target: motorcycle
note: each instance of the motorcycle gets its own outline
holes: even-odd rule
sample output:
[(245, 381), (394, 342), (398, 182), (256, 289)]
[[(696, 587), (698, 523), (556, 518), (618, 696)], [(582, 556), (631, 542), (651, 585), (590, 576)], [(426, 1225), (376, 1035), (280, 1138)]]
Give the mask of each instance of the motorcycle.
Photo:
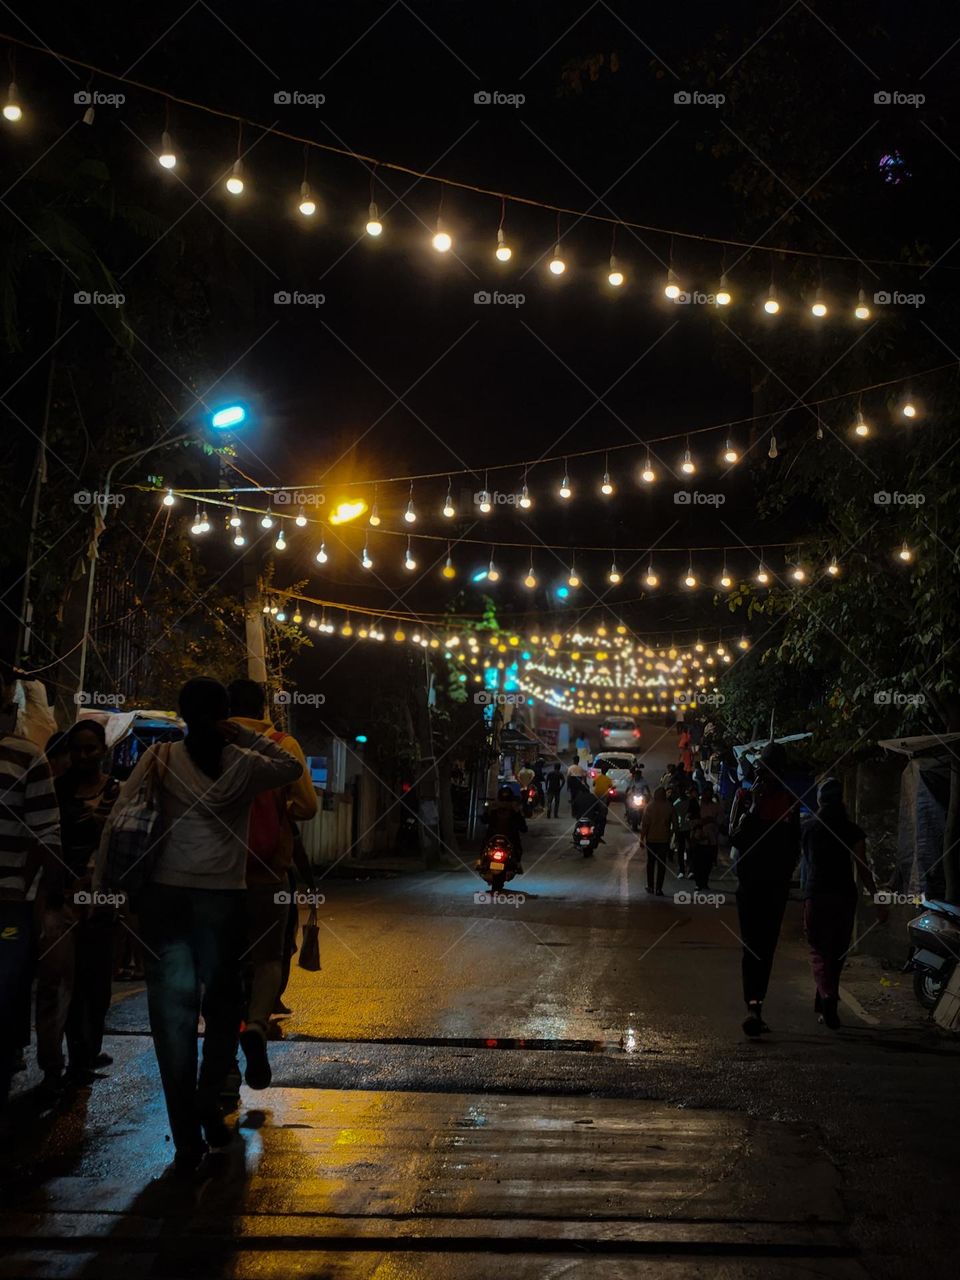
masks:
[(476, 865), (477, 872), (489, 885), (492, 892), (498, 892), (503, 889), (505, 883), (518, 873), (519, 861), (515, 847), (509, 837), (501, 835), (493, 835), (486, 842)]
[(538, 808), (542, 808), (542, 799), (537, 785), (532, 785), (523, 791), (522, 796), (522, 808), (524, 819), (533, 817), (535, 812)]
[(596, 825), (592, 819), (583, 818), (576, 820), (573, 836), (573, 845), (582, 852), (584, 857), (591, 857), (599, 842), (599, 835)]
[(922, 914), (909, 922), (908, 930), (913, 950), (905, 968), (914, 972), (914, 993), (921, 1006), (929, 1010), (935, 1009), (956, 966), (960, 950), (960, 907), (942, 902), (924, 900)]
[(626, 809), (627, 822), (631, 831), (635, 833), (639, 831), (644, 807), (646, 803), (646, 797), (642, 794), (634, 791), (628, 795)]

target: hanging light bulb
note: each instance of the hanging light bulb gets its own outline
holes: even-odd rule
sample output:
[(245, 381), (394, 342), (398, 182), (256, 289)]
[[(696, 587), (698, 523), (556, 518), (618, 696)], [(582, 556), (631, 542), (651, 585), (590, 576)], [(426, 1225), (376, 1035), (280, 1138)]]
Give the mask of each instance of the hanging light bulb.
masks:
[(301, 528), (306, 526), (308, 522), (306, 515), (305, 515), (302, 510), (296, 515), (295, 522), (296, 526)]
[(750, 646), (749, 639), (745, 636), (741, 636), (738, 642), (738, 647), (742, 650), (747, 650)]
[(279, 611), (279, 607), (276, 603), (272, 603), (269, 608), (269, 612), (272, 616), (276, 616)]
[(23, 112), (19, 100), (17, 88), (15, 82), (11, 81), (8, 87), (7, 97), (6, 102), (3, 108), (3, 116), (9, 123), (18, 123), (22, 120)]
[(664, 293), (667, 298), (671, 300), (675, 300), (681, 295), (681, 289), (677, 278), (671, 266), (668, 270), (667, 280), (664, 289)]
[(495, 582), (499, 581), (501, 575), (494, 562), (492, 549), (487, 572), (487, 580), (491, 582)]
[(778, 314), (780, 310), (780, 304), (777, 298), (774, 284), (771, 282), (766, 300), (764, 302), (764, 309), (767, 314), (774, 315)]
[(762, 559), (761, 560), (756, 576), (757, 583), (764, 586), (768, 584), (770, 579)]
[(367, 544), (365, 542), (362, 550), (361, 559), (362, 569), (369, 570), (373, 568), (373, 561), (370, 556)]
[(572, 491), (566, 467), (566, 459), (564, 465), (564, 471), (559, 490), (559, 496), (564, 500), (569, 499), (572, 495)]
[(321, 564), (327, 563), (328, 559), (328, 555), (325, 548), (325, 541), (321, 541), (321, 546), (316, 555), (316, 561)]
[(577, 573), (574, 563), (572, 561), (567, 580), (568, 587), (575, 589), (581, 585), (581, 580)]
[(312, 199), (308, 182), (305, 179), (300, 186), (300, 197), (298, 205), (298, 210), (301, 215), (305, 217), (312, 217), (316, 212), (316, 202)]
[(177, 158), (173, 148), (170, 133), (166, 130), (162, 131), (160, 151), (157, 158), (160, 166), (169, 170), (174, 168), (177, 162)]
[(618, 585), (622, 580), (622, 576), (614, 560), (611, 565), (608, 575), (608, 581), (613, 585)]
[(315, 615), (311, 615), (311, 616), (308, 620), (308, 628), (315, 630), (319, 628), (319, 622)]
[(492, 508), (492, 503), (491, 496), (488, 489), (488, 477), (485, 473), (484, 487), (477, 496), (477, 500), (480, 512), (488, 515)]
[(528, 589), (534, 589), (537, 585), (537, 581), (534, 570), (532, 556), (531, 557), (530, 565), (527, 573), (523, 580), (523, 585)]
[(735, 464), (739, 459), (739, 455), (737, 450), (728, 437), (726, 442), (723, 457), (724, 461), (729, 464)]
[(408, 502), (404, 514), (404, 520), (409, 524), (415, 523), (417, 519), (413, 498), (413, 487), (411, 483), (410, 492)]
[(622, 286), (625, 278), (623, 273), (619, 268), (615, 256), (611, 254), (609, 262), (608, 282), (611, 286), (616, 288)]
[(695, 473), (696, 467), (692, 457), (690, 449), (688, 444), (685, 450), (681, 464), (681, 471), (690, 476)]
[(368, 218), (365, 226), (365, 230), (367, 234), (373, 237), (377, 237), (381, 235), (383, 228), (376, 202), (371, 201), (368, 208)]
[(732, 580), (729, 574), (725, 559), (724, 561), (719, 582), (720, 587), (724, 589), (729, 589), (732, 585)]
[(549, 264), (549, 269), (553, 274), (558, 276), (564, 273), (566, 269), (566, 264), (560, 253), (559, 240), (555, 245), (554, 253)]
[(174, 506), (176, 500), (175, 496), (171, 488), (168, 488), (162, 500), (162, 504), (168, 507)]
[(778, 448), (775, 435), (772, 432), (768, 452), (768, 457), (775, 460), (778, 456)]
[(200, 513), (199, 528), (199, 533), (204, 534), (210, 531), (211, 525), (205, 509), (201, 509)]
[(908, 563), (912, 561), (914, 554), (912, 550), (905, 540), (897, 554), (899, 559), (904, 562)]
[(237, 528), (241, 527), (242, 521), (236, 506), (233, 506), (231, 510), (231, 515), (229, 519), (229, 523), (230, 527)]
[(796, 564), (791, 575), (794, 581), (799, 582), (804, 582), (807, 576), (806, 572), (800, 564)]
[(916, 405), (908, 394), (904, 402), (901, 407), (901, 412), (904, 417), (912, 420), (917, 416), (918, 410)]
[(403, 564), (404, 569), (410, 572), (416, 570), (417, 564), (412, 552), (411, 540), (408, 538)]
[(698, 581), (692, 567), (692, 561), (690, 561), (685, 576), (683, 580), (683, 584), (686, 588), (690, 589), (694, 588), (698, 585)]
[(238, 196), (242, 194), (244, 190), (244, 180), (242, 176), (242, 163), (239, 157), (232, 166), (231, 172), (225, 183), (226, 189), (231, 195)]
[(519, 500), (519, 506), (525, 510), (529, 510), (533, 505), (531, 497), (530, 497), (527, 484), (524, 482)]
[(276, 551), (283, 552), (286, 548), (287, 545), (282, 527), (279, 531), (275, 540), (274, 547)]
[(870, 429), (868, 423), (863, 419), (862, 411), (858, 408), (857, 419), (854, 426), (854, 431), (857, 436), (863, 438), (867, 437), (870, 433)]
[(190, 530), (191, 534), (198, 536), (202, 535), (206, 530), (203, 523), (199, 507), (197, 507), (194, 523), (192, 525)]
[(345, 637), (349, 637), (353, 635), (353, 629), (348, 619), (341, 628), (341, 634)]
[(605, 457), (605, 469), (600, 487), (600, 491), (604, 496), (608, 496), (612, 495), (614, 491), (614, 487), (611, 480), (608, 468), (608, 459)]
[(506, 243), (502, 226), (497, 233), (497, 246), (495, 251), (495, 255), (498, 261), (505, 262), (509, 261), (512, 256), (512, 250)]
[(297, 625), (301, 624), (303, 620), (302, 614), (299, 608), (300, 607), (296, 607), (292, 619), (293, 623)]
[(369, 524), (374, 527), (378, 527), (381, 522), (381, 518), (379, 514), (376, 498), (374, 498), (369, 517)]
[(641, 478), (643, 482), (649, 484), (654, 482), (656, 478), (655, 473), (652, 467), (650, 454), (648, 453), (643, 471), (641, 473)]
[(652, 558), (648, 565), (644, 581), (649, 588), (656, 588), (659, 584), (659, 579), (654, 570), (652, 560)]
[(92, 104), (88, 105), (82, 116), (82, 122), (88, 126), (93, 126), (95, 119), (95, 109)]
[(442, 510), (442, 514), (445, 518), (450, 519), (454, 518), (456, 514), (456, 510), (453, 503), (450, 481), (448, 479), (448, 487)]
[(274, 520), (269, 512), (265, 512), (262, 516), (259, 523), (262, 528), (268, 529), (274, 526)]
[(827, 573), (832, 577), (837, 577), (840, 573), (840, 568), (834, 557), (827, 567)]
[(815, 438), (819, 441), (822, 441), (824, 437), (823, 427), (820, 418), (819, 411), (818, 409), (816, 434)]
[(813, 316), (817, 318), (822, 318), (827, 315), (828, 309), (822, 297), (822, 288), (818, 286), (814, 299), (810, 309)]
[(858, 292), (858, 299), (854, 313), (856, 318), (862, 320), (870, 319), (871, 310), (866, 300), (864, 291), (861, 287)]
[(719, 306), (729, 306), (732, 300), (732, 296), (727, 285), (726, 274), (722, 273), (720, 280), (720, 285), (715, 297), (716, 304)]
[(456, 576), (456, 569), (452, 561), (452, 556), (448, 546), (448, 553), (443, 567), (441, 571), (442, 577), (447, 580), (453, 580)]
[(286, 612), (282, 609), (279, 609), (276, 614), (276, 620), (278, 623), (282, 623), (286, 622), (287, 618)]
[(438, 214), (436, 225), (435, 233), (432, 239), (432, 245), (437, 252), (444, 253), (449, 251), (452, 246), (452, 237), (442, 228), (442, 220)]
[(246, 540), (241, 528), (237, 527), (233, 541), (235, 546), (240, 547), (245, 546)]

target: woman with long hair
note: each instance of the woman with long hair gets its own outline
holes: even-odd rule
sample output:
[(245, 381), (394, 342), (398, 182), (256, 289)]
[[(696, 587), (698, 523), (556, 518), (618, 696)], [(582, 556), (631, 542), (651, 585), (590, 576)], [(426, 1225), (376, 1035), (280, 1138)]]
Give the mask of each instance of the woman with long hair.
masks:
[[(213, 678), (195, 678), (182, 686), (178, 707), (188, 729), (184, 741), (151, 747), (141, 758), (121, 793), (121, 801), (136, 794), (146, 771), (155, 767), (162, 778), (160, 805), (162, 824), (153, 872), (136, 903), (144, 949), (150, 1023), (176, 1152), (175, 1169), (185, 1174), (194, 1171), (209, 1147), (220, 1148), (231, 1140), (219, 1107), (219, 1089), (236, 1058), (242, 1012), (241, 959), (245, 946), (245, 876), (249, 811), (255, 794), (292, 783), (302, 774), (302, 764), (269, 739), (230, 721), (227, 689)], [(265, 1089), (271, 1080), (264, 1038), (245, 1045), (247, 1085)], [(197, 1028), (201, 1013), (206, 1026), (198, 1075)], [(109, 829), (100, 850), (106, 851)]]

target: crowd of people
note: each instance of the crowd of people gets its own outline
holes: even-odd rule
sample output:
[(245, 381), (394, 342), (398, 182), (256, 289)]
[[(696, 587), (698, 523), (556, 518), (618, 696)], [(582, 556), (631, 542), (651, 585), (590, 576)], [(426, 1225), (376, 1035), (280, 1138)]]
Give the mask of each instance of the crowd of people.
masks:
[[(264, 687), (250, 680), (236, 680), (228, 688), (212, 678), (194, 678), (181, 689), (178, 708), (187, 730), (182, 738), (145, 749), (123, 785), (109, 774), (107, 734), (97, 719), (85, 717), (49, 741), (44, 752), (18, 733), (13, 672), (0, 670), (0, 1019), (5, 1032), (0, 1053), (0, 1102), (5, 1101), (31, 1041), (31, 993), (35, 990), (36, 1061), (43, 1078), (36, 1092), (42, 1104), (56, 1103), (69, 1089), (91, 1085), (111, 1062), (102, 1046), (114, 975), (132, 957), (145, 976), (150, 1026), (175, 1149), (175, 1171), (190, 1173), (207, 1153), (232, 1141), (223, 1116), (239, 1090), (239, 1052), (244, 1056), (243, 1078), (250, 1088), (265, 1089), (272, 1081), (267, 1042), (282, 1035), (275, 1018), (289, 1012), (282, 999), (296, 942), (298, 873), (314, 887), (297, 826), (315, 815), (318, 803), (300, 746), (266, 719)], [(140, 829), (129, 883), (117, 872), (117, 854)], [(142, 817), (151, 804), (156, 822), (149, 830)], [(203, 1053), (198, 1062), (198, 1026), (203, 1017)]]

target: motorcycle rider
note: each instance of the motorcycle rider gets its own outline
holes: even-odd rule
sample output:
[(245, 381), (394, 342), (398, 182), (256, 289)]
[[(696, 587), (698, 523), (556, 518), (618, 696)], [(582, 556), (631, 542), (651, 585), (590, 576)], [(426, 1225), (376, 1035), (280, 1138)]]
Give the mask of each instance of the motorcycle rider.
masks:
[(644, 767), (642, 763), (638, 763), (633, 767), (631, 780), (625, 791), (625, 812), (632, 828), (635, 820), (638, 824), (641, 810), (633, 805), (632, 797), (638, 795), (641, 800), (641, 806), (649, 804), (651, 797), (650, 789), (644, 780)]
[(527, 832), (527, 825), (521, 811), (520, 806), (511, 788), (505, 785), (499, 788), (496, 801), (488, 805), (483, 817), (488, 829), (488, 836), (500, 835), (509, 839), (517, 860), (517, 874), (523, 874), (521, 834)]

